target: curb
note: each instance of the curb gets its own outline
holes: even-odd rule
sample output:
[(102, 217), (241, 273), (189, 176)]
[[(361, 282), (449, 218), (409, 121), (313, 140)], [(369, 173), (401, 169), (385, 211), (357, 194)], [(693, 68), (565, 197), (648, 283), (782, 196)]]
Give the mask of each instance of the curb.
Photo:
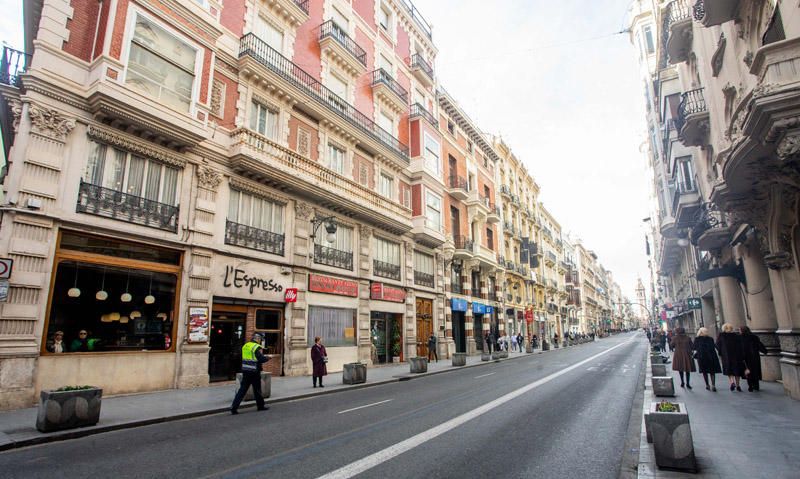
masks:
[[(78, 429), (50, 435), (10, 441), (4, 444), (0, 444), (0, 452), (31, 446), (85, 437), (98, 434), (120, 430), (194, 418), (229, 412), (230, 407), (218, 407), (209, 409), (168, 416), (131, 421), (103, 426), (94, 426), (90, 429)], [(508, 361), (521, 359), (545, 353), (545, 350), (518, 356), (488, 361), (482, 361), (472, 364), (423, 373), (396, 375), (389, 379), (355, 385), (345, 388), (322, 390), (273, 399), (265, 398), (265, 404), (274, 404), (333, 394), (420, 378)], [(240, 405), (240, 409), (255, 408), (255, 401)], [(550, 351), (565, 350), (570, 348), (551, 349)], [(579, 344), (571, 347), (582, 346)]]

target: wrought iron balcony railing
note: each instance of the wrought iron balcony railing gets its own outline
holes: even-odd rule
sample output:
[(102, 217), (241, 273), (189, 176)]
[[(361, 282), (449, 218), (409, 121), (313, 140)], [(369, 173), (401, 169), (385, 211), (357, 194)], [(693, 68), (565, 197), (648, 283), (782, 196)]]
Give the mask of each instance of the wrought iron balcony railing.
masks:
[(418, 117), (424, 118), (427, 121), (434, 127), (438, 127), (438, 126), (434, 117), (424, 106), (418, 103), (414, 103), (411, 107), (409, 117), (411, 119)]
[(454, 245), (456, 250), (464, 250), (473, 251), (474, 244), (474, 240), (465, 236), (461, 235), (454, 235)]
[(408, 93), (387, 71), (382, 68), (372, 71), (372, 81), (371, 85), (374, 86), (379, 84), (383, 84), (399, 97), (404, 103), (408, 103)]
[(433, 288), (434, 286), (434, 275), (426, 273), (419, 271), (414, 271), (414, 281), (416, 285), (428, 287)]
[(689, 6), (688, 0), (675, 0), (667, 6), (665, 14), (667, 22), (667, 27), (670, 27), (677, 22), (691, 19), (691, 10)]
[(700, 22), (704, 19), (705, 15), (705, 7), (704, 0), (697, 0), (692, 9), (693, 11), (693, 16), (695, 20)]
[(388, 263), (377, 260), (373, 260), (373, 271), (375, 276), (377, 276), (389, 279), (398, 280), (398, 282), (401, 278), (401, 270), (400, 265), (396, 264)]
[(506, 264), (505, 265), (506, 269), (510, 270), (514, 270), (516, 269), (515, 264), (514, 262), (510, 260), (506, 260)]
[(678, 115), (675, 124), (677, 131), (680, 132), (685, 125), (688, 116), (693, 114), (700, 113), (707, 111), (707, 107), (704, 99), (703, 88), (698, 88), (700, 89), (691, 90), (682, 94), (681, 97), (681, 101), (678, 108)]
[(457, 294), (463, 294), (463, 287), (461, 283), (460, 282), (460, 278), (457, 278), (456, 281), (452, 281), (451, 284), (451, 292)]
[(510, 196), (512, 195), (510, 187), (507, 185), (502, 185), (501, 184), (500, 189), (501, 194), (504, 194)]
[(5, 46), (3, 49), (3, 55), (0, 61), (0, 83), (21, 87), (21, 80), (20, 76), (26, 72), (31, 59), (31, 55)]
[(728, 224), (726, 219), (726, 215), (717, 208), (715, 204), (708, 202), (702, 204), (694, 224), (691, 228), (690, 233), (690, 239), (692, 244), (697, 246), (699, 238), (707, 231), (716, 228), (727, 228)]
[(338, 250), (330, 247), (326, 247), (319, 244), (314, 244), (314, 262), (347, 270), (353, 270), (353, 253)]
[(308, 3), (309, 5), (309, 0), (293, 0), (294, 3), (302, 10), (308, 15), (309, 14), (309, 10)]
[(428, 23), (416, 8), (410, 0), (400, 0), (400, 3), (406, 10), (415, 21), (429, 39), (432, 39), (432, 31), (431, 27)]
[(320, 25), (319, 30), (319, 40), (321, 41), (326, 38), (332, 38), (338, 42), (341, 46), (364, 66), (366, 67), (366, 52), (337, 24), (332, 20), (328, 20)]
[(79, 191), (76, 211), (80, 213), (86, 213), (172, 232), (177, 232), (178, 224), (179, 207), (166, 204), (81, 181)]
[(455, 175), (450, 175), (448, 184), (451, 189), (459, 189), (469, 191), (469, 185), (466, 179), (463, 177)]
[(505, 257), (502, 255), (497, 254), (497, 263), (504, 267), (505, 264)]
[(432, 67), (429, 65), (421, 55), (415, 53), (411, 56), (410, 63), (410, 68), (418, 68), (421, 70), (432, 80), (434, 79), (434, 75)]
[(272, 232), (226, 220), (226, 228), (225, 243), (233, 245), (266, 252), (282, 256), (284, 253), (285, 235)]
[(487, 295), (487, 300), (492, 301), (497, 301), (497, 294), (494, 292), (488, 292)]
[(239, 57), (249, 56), (254, 60), (310, 96), (321, 105), (327, 108), (361, 131), (395, 152), (408, 163), (408, 147), (365, 115), (323, 85), (315, 78), (272, 48), (251, 32), (240, 39), (240, 48)]

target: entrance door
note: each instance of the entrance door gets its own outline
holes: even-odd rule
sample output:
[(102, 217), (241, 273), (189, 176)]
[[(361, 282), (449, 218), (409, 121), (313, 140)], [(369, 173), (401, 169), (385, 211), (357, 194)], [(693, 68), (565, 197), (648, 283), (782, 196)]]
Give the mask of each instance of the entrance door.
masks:
[(388, 362), (390, 358), (389, 352), (388, 333), (387, 323), (385, 315), (373, 311), (371, 315), (370, 328), (370, 333), (372, 346), (371, 356), (373, 364), (383, 364)]
[(465, 320), (465, 316), (464, 312), (453, 312), (452, 318), (453, 336), (456, 348), (456, 352), (466, 353), (466, 341)]
[(483, 350), (483, 314), (474, 314), (473, 330), (474, 338), (478, 350)]
[(215, 305), (212, 312), (209, 359), (209, 378), (211, 382), (233, 380), (235, 376), (241, 369), (241, 350), (245, 340), (246, 311), (229, 311), (221, 310)]
[(416, 301), (417, 335), (417, 357), (428, 357), (428, 339), (433, 331), (432, 316), (432, 300), (418, 299)]
[(265, 338), (264, 347), (264, 354), (268, 355), (270, 359), (263, 367), (264, 372), (269, 372), (274, 376), (283, 376), (284, 348), (284, 329), (283, 310), (275, 308), (257, 308), (255, 311), (255, 330), (263, 334)]

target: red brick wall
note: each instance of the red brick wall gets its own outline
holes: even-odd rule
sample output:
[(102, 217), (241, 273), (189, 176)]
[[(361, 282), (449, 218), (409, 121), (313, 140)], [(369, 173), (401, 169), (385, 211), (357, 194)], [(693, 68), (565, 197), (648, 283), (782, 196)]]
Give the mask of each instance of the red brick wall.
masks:
[(368, 173), (368, 180), (367, 187), (374, 190), (376, 186), (375, 183), (375, 171), (373, 163), (364, 157), (358, 154), (354, 154), (353, 165), (353, 169), (352, 173), (354, 181), (361, 184), (360, 177), (360, 170), (362, 166), (366, 166)]
[(111, 2), (106, 2), (101, 3), (100, 20), (94, 50), (94, 57), (101, 55), (106, 36), (110, 32), (107, 32), (108, 26), (108, 21), (110, 13), (110, 8)]
[(418, 184), (412, 186), (412, 216), (419, 216), (423, 215), (423, 190), (422, 185)]
[(225, 1), (222, 10), (220, 13), (220, 23), (240, 38), (243, 34), (244, 18), (246, 12), (245, 3), (244, 1)]
[(222, 118), (218, 117), (220, 126), (231, 129), (235, 128), (235, 120), (237, 112), (236, 103), (238, 99), (238, 87), (237, 82), (221, 74), (215, 74), (215, 79), (221, 81), (226, 85), (224, 103), (224, 109), (222, 113)]
[(319, 45), (318, 34), (318, 27), (322, 23), (323, 7), (323, 1), (309, 1), (309, 19), (297, 28), (297, 34), (294, 49), (294, 55), (292, 61), (300, 66), (304, 70), (315, 78), (319, 80), (321, 71), (321, 64), (320, 60), (321, 52)]
[(397, 28), (397, 43), (395, 47), (395, 50), (398, 56), (405, 60), (405, 59), (410, 57), (410, 42), (409, 35), (401, 24), (398, 23)]
[(369, 73), (375, 69), (374, 49), (370, 40), (366, 33), (359, 28), (356, 28), (356, 43), (366, 51), (367, 72), (356, 80), (355, 107), (369, 118), (375, 118), (373, 95)]
[(375, 0), (352, 0), (352, 5), (354, 10), (370, 27), (374, 31), (376, 30), (375, 17)]
[[(408, 125), (408, 115), (409, 111), (406, 109), (401, 112), (398, 133), (398, 139), (403, 143), (407, 145), (410, 139)], [(407, 91), (410, 99), (411, 91), (411, 81), (402, 71), (398, 70), (397, 79), (398, 83)]]
[(409, 153), (411, 157), (417, 157), (422, 155), (424, 138), (422, 132), (423, 130), (420, 125), (425, 121), (420, 118), (417, 118), (410, 122), (410, 136)]
[(71, 5), (73, 8), (73, 17), (67, 20), (66, 28), (69, 32), (69, 39), (63, 45), (63, 51), (83, 60), (89, 62), (92, 58), (93, 44), (97, 27), (97, 22), (100, 9), (100, 4), (95, 0), (71, 0)]

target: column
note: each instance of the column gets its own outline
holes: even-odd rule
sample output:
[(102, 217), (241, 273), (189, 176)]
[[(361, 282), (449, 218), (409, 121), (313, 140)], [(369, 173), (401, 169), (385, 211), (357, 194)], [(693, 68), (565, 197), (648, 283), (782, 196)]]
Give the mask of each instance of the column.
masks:
[(735, 277), (723, 276), (719, 278), (720, 296), (724, 323), (730, 323), (735, 329), (745, 325), (745, 316), (739, 284)]

